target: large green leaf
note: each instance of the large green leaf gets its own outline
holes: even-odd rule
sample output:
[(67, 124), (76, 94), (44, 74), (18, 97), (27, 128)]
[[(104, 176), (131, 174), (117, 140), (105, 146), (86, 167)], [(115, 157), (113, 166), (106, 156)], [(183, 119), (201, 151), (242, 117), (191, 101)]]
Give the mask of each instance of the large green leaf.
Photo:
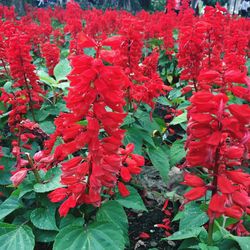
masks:
[(231, 238), (236, 241), (239, 245), (241, 250), (250, 250), (250, 237), (245, 237), (233, 236), (232, 234)]
[(21, 203), (19, 202), (18, 197), (17, 195), (11, 195), (10, 197), (3, 202), (0, 206), (0, 220), (2, 219), (20, 207), (21, 207)]
[(147, 149), (148, 155), (153, 165), (160, 173), (161, 177), (165, 180), (167, 179), (170, 165), (169, 164), (169, 152), (166, 147), (151, 148), (151, 147)]
[(184, 147), (184, 142), (180, 140), (176, 140), (172, 145), (170, 148), (170, 165), (171, 167), (178, 163), (185, 157), (186, 153)]
[(56, 237), (53, 249), (54, 250), (109, 250), (113, 249), (118, 250), (123, 250), (125, 247), (125, 243), (121, 229), (116, 228), (112, 223), (94, 223), (85, 229), (81, 226), (74, 225), (70, 225), (62, 229)]
[(119, 193), (117, 196), (117, 197), (116, 201), (123, 206), (127, 208), (130, 208), (136, 210), (143, 211), (147, 211), (147, 210), (142, 200), (140, 195), (138, 193), (136, 189), (130, 186), (127, 186), (128, 189), (130, 193), (130, 195), (126, 197), (122, 197)]
[(67, 79), (66, 76), (70, 73), (71, 69), (70, 63), (69, 63), (68, 59), (64, 59), (62, 60), (55, 66), (54, 71), (54, 75), (56, 78), (57, 82), (61, 80), (63, 80)]
[(25, 225), (21, 225), (21, 226), (17, 225), (2, 223), (0, 223), (0, 242), (1, 242), (0, 246), (0, 250), (33, 250), (35, 245), (34, 236), (32, 231), (31, 228)]
[(118, 202), (114, 201), (109, 201), (105, 203), (104, 203), (99, 210), (96, 218), (98, 222), (108, 222), (114, 224), (114, 226), (120, 228), (123, 232), (125, 237), (128, 231), (128, 223), (127, 216), (122, 206)]
[(58, 228), (56, 224), (55, 215), (56, 208), (50, 207), (48, 208), (38, 208), (32, 211), (31, 215), (30, 216), (31, 221), (37, 228), (45, 230), (58, 230)]

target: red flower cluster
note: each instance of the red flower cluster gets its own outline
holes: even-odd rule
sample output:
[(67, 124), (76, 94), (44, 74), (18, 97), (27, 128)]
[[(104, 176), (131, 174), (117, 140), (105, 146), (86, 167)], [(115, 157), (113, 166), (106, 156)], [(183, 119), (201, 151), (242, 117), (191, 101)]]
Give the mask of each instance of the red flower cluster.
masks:
[[(210, 226), (212, 226), (214, 219), (224, 215), (241, 221), (242, 215), (250, 213), (250, 175), (244, 170), (250, 157), (249, 151), (250, 147), (250, 109), (248, 104), (243, 103), (249, 100), (249, 79), (246, 75), (245, 56), (246, 57), (248, 37), (242, 36), (244, 29), (244, 24), (238, 30), (234, 31), (237, 20), (229, 18), (220, 7), (216, 9), (208, 8), (206, 13), (192, 30), (186, 29), (180, 37), (179, 65), (183, 68), (181, 79), (189, 81), (188, 86), (184, 88), (184, 94), (194, 88), (195, 92), (190, 99), (191, 104), (188, 110), (188, 123), (187, 132), (188, 136), (186, 144), (187, 152), (185, 166), (193, 172), (192, 168), (199, 168), (201, 172), (207, 173), (207, 179), (202, 179), (199, 174), (189, 173), (184, 173), (184, 184), (193, 188), (184, 195), (186, 202), (199, 199), (205, 196), (210, 191), (212, 195), (207, 212), (210, 218)], [(241, 98), (242, 104), (231, 104), (230, 96)], [(242, 228), (242, 224), (237, 225)]]
[(42, 50), (42, 55), (45, 59), (46, 63), (47, 70), (48, 68), (49, 75), (54, 75), (53, 71), (55, 66), (59, 63), (60, 57), (60, 49), (54, 44), (48, 43), (50, 42), (46, 42), (42, 44), (41, 52)]
[[(57, 128), (55, 134), (56, 137), (61, 136), (64, 142), (60, 145), (56, 147), (53, 158), (53, 162), (61, 162), (70, 154), (75, 154), (81, 150), (88, 149), (87, 155), (81, 156), (76, 156), (62, 163), (62, 172), (61, 183), (67, 186), (67, 188), (61, 188), (54, 191), (49, 196), (52, 201), (58, 201), (67, 198), (61, 206), (59, 211), (62, 216), (66, 215), (69, 209), (83, 203), (90, 203), (94, 205), (99, 206), (101, 202), (101, 193), (104, 187), (111, 189), (116, 185), (119, 174), (126, 183), (130, 180), (131, 174), (141, 172), (139, 167), (143, 165), (144, 161), (142, 157), (132, 154), (133, 149), (133, 145), (128, 145), (126, 149), (121, 150), (122, 141), (125, 131), (119, 128), (126, 115), (123, 111), (123, 107), (125, 104), (123, 89), (130, 84), (128, 79), (120, 68), (115, 66), (105, 66), (100, 58), (94, 58), (84, 55), (73, 56), (71, 61), (73, 69), (71, 73), (68, 77), (71, 82), (71, 84), (66, 102), (67, 106), (71, 113), (66, 114), (62, 114), (57, 118), (56, 123)], [(119, 181), (118, 186), (122, 194), (125, 195), (125, 186)]]

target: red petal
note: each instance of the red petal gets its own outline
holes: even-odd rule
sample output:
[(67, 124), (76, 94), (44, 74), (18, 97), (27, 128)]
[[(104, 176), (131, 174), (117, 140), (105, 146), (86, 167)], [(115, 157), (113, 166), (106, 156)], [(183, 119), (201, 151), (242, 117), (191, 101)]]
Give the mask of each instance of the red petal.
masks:
[(149, 234), (145, 232), (141, 232), (139, 236), (139, 238), (144, 239), (149, 239), (150, 237), (150, 235)]
[(118, 189), (120, 193), (123, 197), (126, 197), (130, 195), (130, 193), (126, 186), (125, 187), (124, 183), (120, 182), (118, 182)]
[(220, 190), (223, 194), (229, 194), (234, 192), (235, 191), (235, 187), (232, 184), (230, 180), (229, 180), (224, 176), (218, 176), (218, 186)]
[(184, 176), (184, 182), (181, 184), (187, 185), (193, 187), (201, 187), (205, 186), (205, 184), (203, 180), (199, 177), (193, 174), (185, 173)]
[(184, 194), (184, 197), (189, 201), (196, 200), (204, 196), (205, 196), (207, 188), (206, 190), (206, 187), (196, 187)]
[(122, 178), (125, 182), (129, 182), (131, 179), (131, 175), (129, 169), (126, 167), (122, 167), (120, 173)]

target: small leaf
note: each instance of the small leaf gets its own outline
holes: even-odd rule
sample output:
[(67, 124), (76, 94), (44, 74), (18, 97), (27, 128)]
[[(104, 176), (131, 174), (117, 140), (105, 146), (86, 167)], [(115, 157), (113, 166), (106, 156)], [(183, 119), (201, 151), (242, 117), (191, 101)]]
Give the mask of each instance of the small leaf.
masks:
[(42, 71), (38, 71), (37, 73), (39, 77), (40, 80), (43, 81), (43, 82), (51, 87), (54, 87), (57, 83), (54, 78), (53, 78), (46, 73), (47, 72)]
[(48, 134), (52, 134), (55, 130), (55, 126), (53, 122), (51, 121), (45, 121), (40, 123), (40, 128), (45, 132)]
[(56, 208), (50, 207), (48, 208), (38, 208), (32, 211), (31, 215), (30, 216), (31, 222), (38, 228), (44, 230), (58, 230), (58, 228), (56, 224), (55, 215)]
[(0, 223), (0, 240), (1, 244), (0, 249), (5, 250), (33, 250), (35, 246), (34, 236), (32, 231), (31, 228), (25, 225), (20, 225), (22, 226), (9, 224), (4, 223)]
[(57, 82), (60, 82), (58, 81), (63, 80), (67, 79), (66, 76), (70, 73), (71, 69), (70, 63), (69, 63), (68, 59), (64, 59), (62, 60), (55, 66), (54, 71), (54, 75), (56, 78)]
[(163, 240), (180, 240), (196, 237), (199, 235), (202, 229), (201, 227), (194, 227), (192, 228), (187, 228), (176, 232), (170, 236)]
[(158, 103), (165, 106), (171, 106), (172, 105), (170, 101), (165, 97), (163, 96), (161, 96), (157, 98), (156, 101)]
[(127, 186), (128, 189), (130, 193), (130, 195), (126, 197), (123, 197), (119, 194), (118, 193), (117, 197), (116, 201), (123, 206), (127, 208), (130, 208), (136, 210), (143, 211), (147, 211), (147, 210), (140, 195), (138, 193), (136, 189), (130, 186)]
[(74, 225), (70, 225), (62, 229), (56, 237), (53, 248), (53, 250), (96, 250), (112, 250), (110, 249), (123, 250), (125, 247), (125, 242), (121, 230), (114, 228), (113, 224), (109, 223), (94, 223), (85, 229), (81, 226)]
[(34, 191), (38, 193), (43, 193), (51, 191), (56, 189), (57, 188), (62, 187), (64, 186), (60, 183), (61, 175), (61, 170), (58, 168), (54, 168), (50, 170), (45, 174), (49, 177), (48, 178), (46, 181), (46, 183), (36, 183), (34, 186)]
[(170, 123), (170, 125), (175, 125), (187, 122), (187, 112), (185, 112), (180, 115), (175, 117)]
[(165, 147), (161, 147), (153, 148), (149, 147), (147, 151), (150, 159), (153, 165), (160, 173), (161, 177), (165, 180), (167, 179), (170, 165), (169, 164), (169, 153)]
[(184, 147), (184, 142), (180, 140), (176, 140), (172, 145), (170, 148), (170, 165), (171, 167), (178, 163), (185, 157), (186, 153)]

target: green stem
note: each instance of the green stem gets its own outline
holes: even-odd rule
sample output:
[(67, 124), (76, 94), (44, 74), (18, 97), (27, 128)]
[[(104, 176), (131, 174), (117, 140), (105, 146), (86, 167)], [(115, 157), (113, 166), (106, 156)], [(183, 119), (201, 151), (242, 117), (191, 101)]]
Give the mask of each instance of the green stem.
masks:
[(32, 170), (35, 177), (37, 183), (41, 183), (42, 181), (42, 180), (37, 169), (34, 169)]
[(208, 236), (208, 245), (211, 246), (213, 245), (213, 233), (214, 223), (214, 219), (212, 219), (209, 221)]
[(42, 183), (42, 180), (37, 169), (34, 167), (33, 161), (30, 156), (29, 153), (25, 153), (25, 154), (27, 157), (29, 164), (34, 175), (37, 183)]

